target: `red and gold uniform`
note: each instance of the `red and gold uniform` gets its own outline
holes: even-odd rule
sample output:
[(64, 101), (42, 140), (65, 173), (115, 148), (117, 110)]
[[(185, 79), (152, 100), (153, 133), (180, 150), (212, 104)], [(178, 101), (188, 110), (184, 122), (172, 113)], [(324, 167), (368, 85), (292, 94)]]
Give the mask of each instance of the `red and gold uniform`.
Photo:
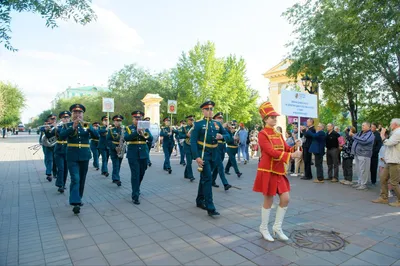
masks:
[[(253, 191), (262, 193), (265, 195), (272, 196), (290, 191), (290, 185), (288, 180), (285, 175), (285, 164), (289, 163), (291, 156), (291, 147), (287, 145), (281, 133), (277, 131), (272, 127), (267, 126), (259, 132), (258, 139), (261, 150), (261, 158), (258, 166), (257, 173), (253, 188)], [(260, 113), (263, 118), (266, 116), (279, 116), (279, 114), (275, 112), (272, 106), (268, 101), (260, 107)]]

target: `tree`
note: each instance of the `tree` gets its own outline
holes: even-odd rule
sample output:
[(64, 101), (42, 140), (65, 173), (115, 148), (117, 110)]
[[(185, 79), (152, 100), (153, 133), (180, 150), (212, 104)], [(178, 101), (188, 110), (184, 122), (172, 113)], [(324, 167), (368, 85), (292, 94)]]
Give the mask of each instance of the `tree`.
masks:
[[(167, 115), (167, 99), (176, 99), (176, 94), (171, 77), (171, 73), (169, 71), (165, 71), (158, 73), (150, 73), (150, 71), (144, 69), (134, 64), (126, 65), (126, 66), (112, 75), (109, 80), (109, 86), (112, 92), (110, 93), (114, 99), (115, 103), (115, 112), (121, 114), (126, 118), (130, 117), (133, 110), (143, 110), (143, 103), (140, 101), (149, 93), (158, 94), (165, 100), (161, 102), (160, 111), (162, 117)], [(159, 121), (155, 121), (154, 122), (159, 123)]]
[(256, 109), (256, 102), (258, 95), (256, 91), (252, 89), (247, 85), (246, 70), (246, 65), (244, 59), (231, 55), (225, 58), (216, 58), (215, 44), (209, 41), (204, 44), (197, 43), (194, 48), (187, 53), (183, 52), (173, 73), (173, 77), (177, 91), (177, 99), (185, 99), (178, 103), (178, 116), (183, 117), (187, 115), (194, 114), (200, 117), (200, 112), (199, 105), (207, 99), (213, 100), (216, 104), (216, 110), (228, 114), (230, 118), (234, 118), (240, 121), (246, 122), (251, 120), (252, 114), (252, 110)]
[[(353, 126), (357, 126), (357, 119), (359, 108), (367, 98), (379, 99), (385, 96), (387, 100), (399, 104), (400, 73), (399, 64), (400, 57), (396, 54), (399, 50), (399, 10), (398, 1), (390, 1), (364, 0), (360, 2), (348, 0), (320, 0), (316, 1), (307, 1), (303, 4), (297, 4), (287, 10), (284, 14), (295, 27), (294, 32), (296, 36), (295, 40), (288, 45), (293, 49), (288, 57), (295, 61), (288, 71), (289, 75), (297, 77), (297, 73), (307, 73), (324, 80), (323, 84), (324, 96), (329, 100), (342, 103), (342, 107), (350, 112)], [(382, 93), (382, 87), (387, 87), (391, 93)]]
[(28, 12), (40, 14), (46, 21), (46, 27), (55, 28), (57, 25), (56, 19), (67, 20), (72, 19), (77, 23), (84, 25), (96, 19), (94, 12), (90, 5), (91, 0), (48, 0), (44, 1), (32, 0), (2, 0), (0, 3), (0, 43), (4, 43), (4, 47), (9, 50), (14, 51), (18, 50), (12, 46), (10, 41), (11, 39), (10, 33), (12, 32), (11, 27), (11, 12)]
[(7, 83), (0, 82), (0, 126), (17, 126), (20, 120), (20, 115), (22, 110), (25, 106), (25, 97), (21, 90), (17, 86)]

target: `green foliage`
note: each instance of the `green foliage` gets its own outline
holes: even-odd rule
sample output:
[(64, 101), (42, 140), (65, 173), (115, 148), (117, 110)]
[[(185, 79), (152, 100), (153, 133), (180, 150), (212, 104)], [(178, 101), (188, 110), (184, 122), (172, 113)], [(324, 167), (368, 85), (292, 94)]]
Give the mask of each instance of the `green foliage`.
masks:
[(44, 1), (32, 0), (2, 0), (0, 4), (0, 43), (4, 43), (5, 48), (9, 50), (15, 51), (17, 50), (12, 45), (10, 41), (11, 38), (10, 33), (12, 32), (11, 27), (11, 12), (27, 12), (36, 13), (46, 20), (46, 27), (55, 28), (57, 24), (56, 20), (73, 20), (77, 23), (84, 25), (96, 19), (94, 12), (90, 6), (91, 0), (65, 0), (61, 1), (57, 0), (48, 0)]
[(335, 102), (324, 102), (320, 104), (319, 109), (319, 118), (320, 122), (326, 125), (326, 124), (331, 123), (336, 126), (339, 126), (342, 132), (346, 127), (347, 127), (351, 125), (351, 120), (349, 116), (348, 112), (342, 112), (342, 107), (339, 103)]
[[(153, 74), (146, 70), (134, 64), (126, 66), (119, 71), (113, 74), (109, 80), (109, 85), (112, 92), (110, 97), (114, 98), (116, 113), (122, 114), (125, 117), (130, 117), (132, 111), (139, 110), (144, 111), (144, 105), (141, 101), (148, 93), (155, 94), (159, 94), (164, 99), (161, 103), (160, 110), (160, 116), (163, 117), (167, 115), (167, 99), (173, 100), (176, 99), (176, 94), (171, 77), (171, 73), (167, 71)], [(178, 102), (178, 111), (180, 107)]]
[(20, 120), (20, 114), (22, 110), (25, 106), (25, 97), (21, 90), (17, 87), (9, 83), (0, 82), (0, 126), (17, 126)]
[(46, 110), (39, 114), (38, 119), (37, 119), (31, 123), (26, 125), (26, 127), (30, 127), (35, 128), (44, 125), (44, 123), (47, 119), (47, 117), (53, 112), (50, 110)]
[[(303, 4), (297, 4), (287, 10), (284, 14), (295, 27), (294, 33), (296, 37), (289, 45), (292, 51), (289, 57), (295, 61), (287, 71), (290, 76), (297, 77), (298, 73), (306, 73), (323, 79), (324, 96), (328, 101), (340, 103), (342, 111), (349, 110), (353, 125), (357, 126), (359, 107), (365, 104), (367, 99), (376, 99), (376, 95), (384, 96), (386, 101), (398, 103), (400, 99), (400, 74), (399, 70), (400, 50), (399, 38), (400, 26), (400, 21), (398, 1), (392, 0), (387, 1), (365, 0), (361, 2), (349, 0), (318, 0), (316, 1), (307, 1)], [(381, 91), (388, 91), (386, 94)]]
[(366, 108), (363, 108), (360, 114), (360, 122), (366, 121), (369, 122), (373, 122), (380, 123), (385, 127), (389, 127), (391, 119), (400, 117), (400, 105), (396, 105), (382, 104), (383, 103), (377, 104), (375, 103), (374, 105), (366, 106)]
[(178, 119), (182, 118), (187, 115), (193, 114), (197, 117), (202, 116), (199, 107), (201, 103), (208, 99), (213, 100), (216, 104), (216, 111), (221, 111), (229, 115), (230, 119), (236, 119), (239, 121), (247, 122), (251, 120), (253, 110), (256, 109), (256, 102), (258, 95), (256, 91), (252, 89), (247, 85), (246, 72), (246, 65), (243, 58), (238, 58), (233, 55), (223, 58), (216, 58), (215, 44), (210, 41), (204, 44), (197, 43), (196, 46), (187, 53), (183, 52), (180, 58), (175, 71), (173, 73), (173, 78), (177, 91), (177, 99), (183, 99), (178, 102)]

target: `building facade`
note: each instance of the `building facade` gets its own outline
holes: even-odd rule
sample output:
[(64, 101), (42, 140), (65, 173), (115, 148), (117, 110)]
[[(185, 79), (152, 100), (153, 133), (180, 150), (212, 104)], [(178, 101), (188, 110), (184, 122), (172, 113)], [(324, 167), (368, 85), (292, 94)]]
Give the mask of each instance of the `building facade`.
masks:
[(69, 99), (75, 97), (79, 97), (83, 96), (94, 95), (100, 92), (108, 92), (110, 91), (107, 87), (97, 86), (93, 86), (83, 86), (72, 88), (74, 87), (68, 87), (65, 91), (58, 93), (55, 97), (51, 102), (51, 108), (54, 110), (59, 99)]

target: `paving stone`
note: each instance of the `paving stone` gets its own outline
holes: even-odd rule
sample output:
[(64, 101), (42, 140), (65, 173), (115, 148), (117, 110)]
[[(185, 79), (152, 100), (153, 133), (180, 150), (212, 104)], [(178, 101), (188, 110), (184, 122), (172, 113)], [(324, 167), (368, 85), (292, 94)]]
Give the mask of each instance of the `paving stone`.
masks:
[(94, 245), (89, 247), (74, 249), (75, 250), (70, 250), (69, 253), (72, 260), (73, 261), (78, 261), (86, 259), (93, 258), (98, 256), (102, 257), (102, 254), (99, 249), (96, 245)]
[(82, 248), (94, 245), (95, 244), (92, 238), (90, 237), (81, 237), (83, 238), (79, 238), (68, 240), (66, 240), (65, 243), (68, 249), (71, 250), (79, 248)]
[(169, 252), (182, 249), (190, 246), (189, 244), (181, 239), (182, 238), (175, 238), (164, 241), (158, 242), (158, 244), (162, 247), (168, 252)]
[(188, 247), (178, 250), (172, 251), (171, 254), (174, 257), (180, 262), (184, 264), (191, 261), (203, 258), (205, 256), (203, 253), (196, 249), (192, 247)]
[(212, 266), (216, 265), (214, 266), (220, 265), (208, 257), (203, 257), (205, 258), (197, 259), (196, 260), (186, 263), (185, 264), (185, 265), (192, 266), (203, 266), (205, 265)]
[[(154, 266), (170, 266), (181, 265), (175, 258), (170, 255), (166, 253), (164, 253), (144, 260), (145, 265)], [(202, 264), (205, 265), (207, 264)]]
[(151, 243), (153, 244), (150, 244), (134, 248), (133, 247), (133, 251), (143, 260), (154, 256), (160, 255), (167, 252), (161, 247), (161, 246), (155, 243)]
[(122, 239), (117, 233), (113, 231), (114, 232), (109, 232), (102, 234), (97, 235), (93, 235), (92, 237), (94, 241), (97, 245), (113, 241), (123, 240)]
[(106, 258), (110, 265), (119, 265), (128, 264), (132, 262), (140, 260), (139, 259), (139, 257), (130, 249), (126, 249), (128, 250), (125, 250), (109, 254), (105, 255)]
[(367, 250), (355, 257), (357, 258), (366, 261), (375, 265), (390, 265), (392, 264), (397, 260), (395, 259), (370, 250)]
[(363, 266), (374, 265), (367, 262), (354, 257), (349, 260), (339, 265), (348, 266)]
[(226, 247), (229, 248), (233, 248), (244, 244), (249, 243), (248, 241), (244, 240), (239, 237), (235, 235), (230, 235), (228, 236), (216, 239), (216, 241), (220, 243)]
[(185, 225), (178, 227), (170, 228), (171, 231), (178, 236), (183, 236), (197, 232), (197, 230), (192, 227), (187, 225)]
[(210, 256), (211, 259), (222, 265), (236, 265), (244, 262), (247, 261), (245, 258), (230, 250), (226, 250), (226, 251), (221, 252)]
[(89, 232), (84, 228), (84, 229), (73, 230), (64, 232), (62, 235), (63, 235), (64, 240), (68, 240), (82, 237), (89, 236)]
[(93, 265), (100, 266), (108, 266), (109, 264), (106, 259), (102, 256), (98, 256), (96, 257), (95, 257), (87, 259), (76, 261), (74, 262), (74, 266), (95, 266)]
[(114, 230), (111, 226), (107, 224), (102, 224), (104, 225), (92, 226), (87, 227), (87, 232), (88, 230), (89, 234), (93, 236), (94, 235), (103, 234), (105, 233), (114, 231)]
[(144, 235), (140, 235), (140, 236), (129, 238), (124, 240), (130, 247), (131, 248), (135, 248), (146, 245), (153, 243), (154, 243), (154, 240), (149, 237), (150, 236)]
[(345, 253), (341, 251), (326, 252), (320, 251), (321, 252), (317, 252), (313, 253), (313, 255), (332, 263), (336, 265), (338, 265), (350, 259), (352, 256)]
[(99, 244), (98, 247), (104, 255), (120, 251), (128, 249), (130, 249), (130, 247), (122, 240), (118, 240), (116, 241), (105, 243)]
[(334, 264), (314, 255), (309, 255), (311, 256), (307, 256), (300, 259), (295, 262), (297, 265), (302, 266), (314, 265), (319, 266), (324, 265), (322, 266), (334, 265), (336, 264)]
[(285, 258), (279, 256), (273, 253), (270, 252), (266, 254), (255, 258), (251, 260), (253, 262), (257, 264), (258, 265), (286, 265), (290, 264), (290, 261)]
[(296, 249), (290, 246), (285, 246), (283, 247), (282, 247), (273, 251), (272, 252), (277, 255), (286, 259), (292, 262), (296, 262), (300, 259), (301, 259), (311, 255), (299, 249)]
[(213, 240), (211, 240), (209, 241), (200, 243), (200, 244), (193, 245), (195, 248), (199, 250), (203, 253), (208, 256), (228, 250), (226, 247), (219, 243)]
[(398, 260), (400, 259), (400, 247), (396, 247), (388, 244), (383, 243), (379, 243), (374, 246), (370, 248), (370, 250), (389, 256)]
[(366, 248), (358, 246), (359, 245), (351, 244), (347, 244), (341, 251), (350, 255), (353, 256), (357, 255), (364, 251)]
[(358, 245), (358, 246), (366, 248), (369, 248), (377, 243), (378, 241), (372, 239), (365, 236), (356, 235), (352, 235), (354, 236), (349, 237), (346, 239), (349, 243)]
[(252, 243), (260, 247), (266, 249), (264, 250), (272, 251), (280, 248), (285, 246), (286, 244), (280, 241), (269, 242), (262, 238), (259, 238), (259, 239), (252, 241)]
[(153, 232), (155, 233), (150, 233), (149, 236), (156, 242), (163, 241), (177, 237), (176, 236), (176, 235), (170, 231), (166, 229), (162, 230), (164, 231)]

